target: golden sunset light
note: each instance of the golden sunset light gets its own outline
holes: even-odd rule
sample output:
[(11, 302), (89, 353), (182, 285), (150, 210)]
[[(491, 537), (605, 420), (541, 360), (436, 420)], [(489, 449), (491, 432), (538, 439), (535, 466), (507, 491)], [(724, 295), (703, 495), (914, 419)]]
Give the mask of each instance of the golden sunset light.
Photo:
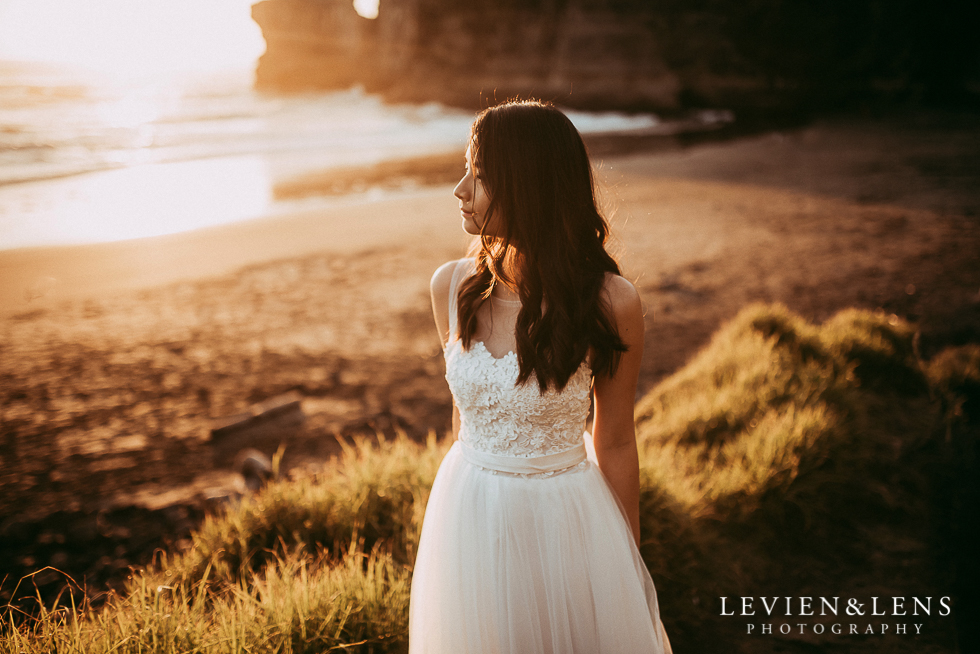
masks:
[(252, 66), (265, 47), (260, 30), (250, 17), (250, 0), (211, 0), (204, 2), (189, 0), (93, 0), (85, 2), (61, 2), (57, 0), (0, 0), (0, 59), (62, 63), (70, 63), (112, 75), (129, 76), (190, 71), (203, 72)]
[(957, 0), (704, 0), (0, 0), (0, 653), (338, 652), (388, 654), (552, 654), (568, 652), (855, 654), (979, 652), (980, 438), (980, 3)]

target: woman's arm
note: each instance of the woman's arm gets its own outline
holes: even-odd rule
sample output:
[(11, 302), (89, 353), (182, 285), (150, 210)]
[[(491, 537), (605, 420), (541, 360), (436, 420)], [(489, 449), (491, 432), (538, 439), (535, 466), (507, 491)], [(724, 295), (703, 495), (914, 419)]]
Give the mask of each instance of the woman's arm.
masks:
[[(451, 261), (437, 268), (430, 281), (430, 292), (433, 314), (442, 347), (445, 348), (449, 337), (449, 297), (451, 282), (457, 261)], [(453, 439), (457, 438), (459, 426), (459, 414), (457, 408), (453, 402), (452, 431)]]
[(634, 420), (634, 401), (643, 347), (644, 322), (639, 295), (631, 283), (622, 277), (609, 275), (603, 290), (614, 326), (628, 350), (622, 354), (616, 372), (611, 376), (596, 376), (593, 387), (595, 400), (593, 434), (596, 457), (600, 468), (624, 508), (635, 539), (639, 546), (639, 469)]

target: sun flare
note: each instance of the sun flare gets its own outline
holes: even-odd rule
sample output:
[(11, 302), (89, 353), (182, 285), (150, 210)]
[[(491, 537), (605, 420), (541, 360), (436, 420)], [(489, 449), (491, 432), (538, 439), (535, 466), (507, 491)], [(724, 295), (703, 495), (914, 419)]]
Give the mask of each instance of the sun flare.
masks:
[(379, 0), (353, 0), (353, 5), (356, 12), (363, 17), (371, 19), (377, 18), (379, 14)]
[(64, 63), (80, 66), (111, 75), (127, 76), (194, 71), (204, 72), (253, 66), (265, 47), (260, 30), (250, 17), (251, 0), (87, 0), (81, 2), (57, 0), (0, 0), (0, 59)]

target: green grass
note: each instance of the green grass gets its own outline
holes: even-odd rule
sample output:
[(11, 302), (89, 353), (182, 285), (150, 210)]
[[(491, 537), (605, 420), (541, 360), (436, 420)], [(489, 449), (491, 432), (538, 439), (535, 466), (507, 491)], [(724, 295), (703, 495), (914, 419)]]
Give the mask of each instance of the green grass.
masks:
[[(781, 306), (749, 306), (720, 331), (696, 358), (645, 396), (636, 409), (641, 465), (642, 552), (657, 582), (665, 622), (677, 651), (748, 647), (717, 614), (720, 595), (856, 593), (877, 583), (882, 594), (947, 594), (944, 561), (956, 560), (957, 523), (971, 507), (963, 480), (975, 476), (976, 422), (980, 420), (980, 346), (948, 349), (926, 364), (916, 356), (914, 328), (882, 314), (846, 310), (822, 325), (810, 324)], [(277, 482), (228, 511), (206, 519), (186, 551), (164, 555), (149, 570), (135, 575), (127, 592), (97, 611), (67, 602), (26, 619), (9, 609), (0, 628), (0, 652), (404, 652), (411, 569), (429, 487), (448, 444), (432, 437), (422, 445), (402, 437), (347, 446), (341, 461), (315, 476)], [(907, 642), (923, 651), (943, 651), (952, 637), (948, 624), (929, 637)], [(882, 643), (867, 642), (860, 651), (874, 651)]]

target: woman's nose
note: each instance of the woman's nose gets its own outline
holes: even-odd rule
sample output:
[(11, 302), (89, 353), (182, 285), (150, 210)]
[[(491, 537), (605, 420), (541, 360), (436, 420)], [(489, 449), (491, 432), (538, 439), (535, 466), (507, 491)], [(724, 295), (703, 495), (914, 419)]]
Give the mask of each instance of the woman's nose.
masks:
[(454, 196), (461, 200), (465, 201), (469, 195), (469, 185), (466, 184), (466, 177), (464, 176), (457, 185), (454, 190)]

